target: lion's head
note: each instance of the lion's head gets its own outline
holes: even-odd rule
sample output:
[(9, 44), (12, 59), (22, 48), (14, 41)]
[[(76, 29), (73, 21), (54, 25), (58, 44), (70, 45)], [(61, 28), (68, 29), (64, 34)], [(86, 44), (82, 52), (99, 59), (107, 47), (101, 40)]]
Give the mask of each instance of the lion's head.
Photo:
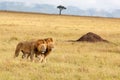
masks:
[(48, 47), (52, 49), (53, 47), (54, 49), (54, 43), (53, 38), (47, 38), (43, 40), (47, 41), (46, 42)]
[(45, 45), (47, 45), (45, 40), (41, 39), (39, 39), (38, 41), (37, 39), (36, 45), (37, 51), (42, 52), (40, 53), (45, 53), (47, 48), (47, 46)]

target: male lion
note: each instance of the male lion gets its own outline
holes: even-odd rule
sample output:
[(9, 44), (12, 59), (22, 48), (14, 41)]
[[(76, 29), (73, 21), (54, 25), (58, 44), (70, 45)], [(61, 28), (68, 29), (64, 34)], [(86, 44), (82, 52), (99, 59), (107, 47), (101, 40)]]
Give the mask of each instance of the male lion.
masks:
[(23, 59), (26, 55), (27, 54), (28, 54), (27, 58), (30, 56), (31, 61), (33, 61), (34, 54), (39, 53), (37, 52), (42, 53), (46, 52), (46, 41), (42, 39), (40, 39), (36, 41), (26, 41), (18, 43), (17, 47), (16, 45), (15, 56), (13, 57), (18, 57), (18, 56), (21, 50), (22, 54), (23, 53), (22, 57)]
[[(45, 38), (47, 39), (43, 39), (45, 40), (47, 45), (46, 44), (46, 49), (45, 53), (37, 52), (36, 53), (36, 58), (37, 56), (40, 60), (40, 62), (41, 62), (45, 61), (46, 63), (46, 58), (50, 53), (54, 47), (54, 43), (52, 38)], [(39, 56), (41, 57), (38, 57)]]

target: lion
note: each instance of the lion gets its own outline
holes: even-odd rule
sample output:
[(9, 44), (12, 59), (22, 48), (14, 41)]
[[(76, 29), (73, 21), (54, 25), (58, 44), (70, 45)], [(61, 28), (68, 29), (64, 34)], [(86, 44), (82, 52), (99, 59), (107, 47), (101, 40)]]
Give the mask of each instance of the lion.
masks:
[[(46, 58), (50, 53), (54, 47), (54, 41), (53, 41), (53, 38), (46, 38), (46, 39), (44, 39), (46, 42), (47, 45), (46, 45), (46, 50), (45, 53), (37, 52), (35, 56), (38, 57), (40, 59), (40, 62), (43, 62), (44, 61), (46, 62)], [(39, 57), (38, 56), (39, 56)]]
[(22, 58), (26, 57), (26, 53), (28, 55), (27, 58), (30, 56), (31, 61), (33, 61), (34, 54), (39, 53), (37, 52), (41, 53), (45, 53), (47, 49), (46, 45), (46, 41), (42, 39), (40, 39), (36, 41), (27, 41), (19, 42), (16, 47), (14, 58), (19, 56), (20, 51), (23, 53)]

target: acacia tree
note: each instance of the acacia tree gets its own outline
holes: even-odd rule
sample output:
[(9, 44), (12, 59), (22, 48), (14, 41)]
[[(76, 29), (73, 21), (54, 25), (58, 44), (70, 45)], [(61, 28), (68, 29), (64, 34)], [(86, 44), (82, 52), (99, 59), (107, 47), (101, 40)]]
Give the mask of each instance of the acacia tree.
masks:
[(62, 10), (66, 9), (67, 8), (61, 5), (60, 5), (56, 7), (59, 9), (59, 15), (61, 15)]

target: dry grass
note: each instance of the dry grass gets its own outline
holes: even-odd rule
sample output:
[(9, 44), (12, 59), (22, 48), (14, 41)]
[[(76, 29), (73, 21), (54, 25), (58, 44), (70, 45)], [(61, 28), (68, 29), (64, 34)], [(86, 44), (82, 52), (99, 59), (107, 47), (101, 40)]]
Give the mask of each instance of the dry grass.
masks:
[[(62, 16), (54, 15), (32, 14), (20, 13), (4, 12), (0, 12), (0, 54), (0, 80), (120, 80), (120, 19), (105, 18), (87, 17)], [(21, 59), (21, 54), (18, 59), (13, 59), (13, 57), (16, 45), (19, 41), (34, 39), (45, 38), (47, 37), (53, 37), (55, 41), (55, 49), (48, 57), (47, 63), (42, 63), (42, 64), (37, 62), (35, 63), (31, 63), (30, 61)], [(67, 42), (67, 40), (75, 40), (81, 37), (82, 35), (87, 33), (88, 32), (93, 32), (99, 35), (113, 43), (118, 44), (116, 45), (115, 45), (111, 43), (89, 43), (85, 42), (81, 43), (71, 42)]]

